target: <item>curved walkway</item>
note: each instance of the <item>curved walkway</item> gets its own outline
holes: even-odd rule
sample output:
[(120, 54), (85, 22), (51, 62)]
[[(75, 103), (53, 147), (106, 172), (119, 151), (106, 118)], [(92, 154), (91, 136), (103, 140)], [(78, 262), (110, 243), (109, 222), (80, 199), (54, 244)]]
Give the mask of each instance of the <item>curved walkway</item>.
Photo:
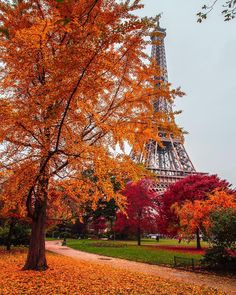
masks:
[(46, 241), (46, 250), (62, 255), (68, 256), (77, 259), (104, 265), (109, 265), (114, 268), (119, 269), (124, 269), (129, 271), (142, 273), (152, 275), (171, 280), (203, 286), (214, 288), (227, 293), (225, 294), (236, 295), (236, 279), (213, 275), (196, 273), (184, 271), (156, 265), (153, 265), (137, 262), (116, 258), (109, 257), (75, 250), (65, 246), (61, 246), (61, 241)]

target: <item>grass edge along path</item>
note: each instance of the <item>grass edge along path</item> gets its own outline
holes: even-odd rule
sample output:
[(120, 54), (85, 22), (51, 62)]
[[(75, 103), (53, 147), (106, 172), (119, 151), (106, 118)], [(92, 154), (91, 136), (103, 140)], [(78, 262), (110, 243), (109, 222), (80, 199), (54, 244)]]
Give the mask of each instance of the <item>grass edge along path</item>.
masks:
[(20, 271), (26, 256), (25, 252), (20, 252), (14, 251), (10, 254), (5, 251), (0, 250), (0, 295), (7, 295), (15, 294), (20, 295), (54, 295), (65, 294), (92, 295), (99, 294), (104, 295), (108, 294), (112, 295), (131, 294), (135, 295), (141, 294), (145, 295), (152, 294), (165, 294), (206, 295), (227, 294), (213, 289), (178, 282), (143, 274), (140, 274), (124, 270), (114, 269), (110, 266), (104, 265), (102, 266), (83, 261), (77, 260), (67, 257), (49, 253), (47, 256), (50, 268), (46, 271), (41, 272), (29, 271)]
[[(179, 256), (187, 258), (193, 258), (199, 261), (203, 256), (198, 254), (185, 253), (167, 250), (159, 248), (154, 246), (154, 243), (143, 244), (142, 246), (138, 246), (133, 243), (127, 242), (129, 243), (116, 241), (115, 242), (111, 241), (85, 240), (73, 240), (71, 239), (67, 241), (67, 246), (73, 249), (105, 256), (112, 257), (134, 261), (140, 262), (157, 265), (173, 266), (174, 256)], [(113, 244), (111, 243), (115, 243), (113, 248), (105, 245)], [(115, 247), (118, 244), (122, 245), (119, 247)], [(97, 246), (100, 242), (102, 246)], [(123, 243), (124, 247), (122, 247)]]

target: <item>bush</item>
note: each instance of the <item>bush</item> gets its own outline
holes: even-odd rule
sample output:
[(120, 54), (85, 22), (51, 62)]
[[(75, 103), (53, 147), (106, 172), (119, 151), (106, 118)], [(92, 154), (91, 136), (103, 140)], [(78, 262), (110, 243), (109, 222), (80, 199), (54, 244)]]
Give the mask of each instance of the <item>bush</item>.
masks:
[[(30, 237), (30, 229), (28, 225), (17, 223), (14, 227), (11, 239), (11, 245), (18, 246), (25, 246), (29, 245)], [(5, 226), (0, 228), (0, 245), (5, 246), (7, 245), (7, 241), (9, 230), (9, 225), (7, 225)]]
[(12, 239), (12, 243), (14, 246), (18, 246), (22, 245), (24, 246), (28, 246), (30, 241), (30, 233), (31, 231), (29, 225), (26, 225), (18, 223), (15, 227), (14, 230)]
[(206, 252), (204, 256), (204, 262), (207, 267), (213, 268), (215, 269), (225, 267), (229, 261), (230, 257), (230, 256), (226, 250), (222, 247), (216, 246), (206, 250)]
[(235, 256), (231, 256), (228, 251), (224, 248), (219, 246), (214, 246), (214, 247), (207, 249), (204, 258), (203, 262), (206, 267), (210, 269), (217, 270), (227, 271), (231, 271), (235, 272), (236, 270), (236, 258)]
[(208, 238), (211, 244), (211, 248), (207, 249), (204, 257), (203, 262), (206, 267), (214, 270), (231, 271), (236, 272), (236, 256), (233, 256), (236, 244), (236, 213), (234, 209), (228, 208), (224, 208), (216, 211), (211, 214), (210, 218), (211, 222), (211, 226), (208, 234)]
[(208, 235), (209, 235), (209, 239), (212, 244), (221, 247), (234, 250), (236, 247), (236, 211), (230, 208), (223, 208), (225, 209), (220, 209), (212, 213), (210, 217), (211, 225)]
[(0, 244), (1, 246), (5, 246), (6, 244), (6, 242), (9, 230), (9, 227), (0, 227)]

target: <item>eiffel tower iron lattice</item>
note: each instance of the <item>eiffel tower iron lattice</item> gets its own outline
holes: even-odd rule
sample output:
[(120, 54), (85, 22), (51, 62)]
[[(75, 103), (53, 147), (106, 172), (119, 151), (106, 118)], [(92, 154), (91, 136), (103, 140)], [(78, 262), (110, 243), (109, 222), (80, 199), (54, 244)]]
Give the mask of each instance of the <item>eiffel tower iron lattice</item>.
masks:
[[(189, 175), (198, 174), (195, 169), (186, 151), (181, 139), (172, 136), (168, 136), (163, 132), (157, 133), (162, 140), (162, 147), (154, 140), (150, 140), (145, 147), (145, 152), (138, 155), (131, 152), (131, 157), (135, 162), (144, 164), (146, 168), (157, 175), (158, 182), (155, 190), (161, 193), (164, 192), (169, 185)], [(160, 19), (161, 15), (158, 15), (157, 20), (157, 25), (151, 37), (152, 43), (152, 49), (151, 56), (157, 63), (160, 68), (160, 77), (155, 78), (159, 81), (163, 81), (164, 83), (168, 83), (168, 75), (164, 40), (166, 36), (166, 29), (160, 28)], [(153, 104), (154, 106), (154, 113), (159, 111), (167, 113), (172, 112), (172, 105), (163, 96), (155, 100)]]

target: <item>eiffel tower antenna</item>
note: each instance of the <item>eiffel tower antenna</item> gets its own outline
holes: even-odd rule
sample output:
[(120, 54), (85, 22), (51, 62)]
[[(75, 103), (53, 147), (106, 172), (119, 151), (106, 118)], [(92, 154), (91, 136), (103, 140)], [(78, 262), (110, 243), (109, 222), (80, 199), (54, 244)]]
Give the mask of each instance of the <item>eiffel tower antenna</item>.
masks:
[(159, 13), (156, 17), (157, 21), (157, 23), (158, 28), (160, 24), (160, 20), (163, 14), (163, 12)]
[[(176, 181), (189, 175), (198, 174), (195, 169), (185, 148), (181, 139), (168, 135), (160, 130), (158, 135), (161, 137), (162, 145), (161, 147), (155, 140), (149, 140), (145, 147), (145, 152), (138, 155), (138, 156), (131, 152), (131, 157), (135, 162), (144, 164), (146, 168), (157, 175), (158, 182), (155, 190), (161, 193), (165, 191), (168, 186)], [(161, 14), (156, 15), (157, 25), (152, 35), (152, 47), (151, 56), (156, 62), (160, 69), (160, 76), (156, 78), (157, 82), (156, 86), (160, 88), (160, 80), (164, 83), (168, 83), (168, 75), (164, 40), (166, 36), (166, 29), (161, 28), (160, 23)], [(163, 97), (159, 97), (154, 100), (154, 112), (159, 112), (172, 113), (172, 105)]]

